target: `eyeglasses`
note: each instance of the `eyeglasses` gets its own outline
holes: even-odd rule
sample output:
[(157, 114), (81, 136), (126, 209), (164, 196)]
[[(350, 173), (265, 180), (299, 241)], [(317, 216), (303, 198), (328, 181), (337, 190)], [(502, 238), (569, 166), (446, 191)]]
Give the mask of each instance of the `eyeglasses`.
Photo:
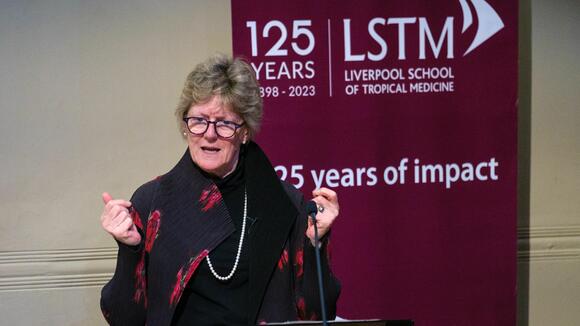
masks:
[(234, 122), (226, 120), (220, 120), (210, 121), (204, 118), (200, 117), (184, 117), (183, 120), (191, 133), (195, 135), (203, 135), (208, 129), (210, 124), (213, 124), (217, 135), (222, 138), (229, 138), (233, 137), (237, 130), (242, 127), (245, 123), (238, 124)]

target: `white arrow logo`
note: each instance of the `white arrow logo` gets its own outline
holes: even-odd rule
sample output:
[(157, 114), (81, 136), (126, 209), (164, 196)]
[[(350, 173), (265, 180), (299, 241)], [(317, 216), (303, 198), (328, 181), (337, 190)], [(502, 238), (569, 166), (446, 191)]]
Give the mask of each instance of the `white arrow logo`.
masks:
[[(484, 0), (470, 0), (475, 10), (478, 21), (478, 28), (474, 39), (464, 55), (465, 56), (499, 31), (504, 27), (503, 22), (495, 10)], [(470, 8), (466, 0), (459, 0), (463, 14), (463, 23), (462, 34), (471, 26), (473, 19)]]

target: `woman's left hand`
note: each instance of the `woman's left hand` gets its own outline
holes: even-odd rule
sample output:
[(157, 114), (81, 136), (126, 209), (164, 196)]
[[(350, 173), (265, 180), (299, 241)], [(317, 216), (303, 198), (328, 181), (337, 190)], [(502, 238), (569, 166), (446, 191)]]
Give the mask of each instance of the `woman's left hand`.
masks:
[[(339, 213), (339, 206), (336, 192), (330, 189), (322, 187), (322, 188), (313, 190), (312, 194), (313, 196), (313, 200), (317, 205), (319, 210), (316, 216), (317, 221), (318, 233), (319, 239), (323, 237), (330, 229)], [(306, 234), (314, 245), (314, 226), (310, 218), (308, 218), (308, 226)]]

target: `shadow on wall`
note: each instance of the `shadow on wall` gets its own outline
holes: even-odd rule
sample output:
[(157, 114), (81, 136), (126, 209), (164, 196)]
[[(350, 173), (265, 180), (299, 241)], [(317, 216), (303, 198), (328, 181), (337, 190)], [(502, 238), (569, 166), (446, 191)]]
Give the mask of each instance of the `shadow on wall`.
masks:
[(519, 48), (518, 113), (518, 172), (517, 211), (518, 225), (517, 294), (517, 326), (529, 326), (529, 303), (530, 237), (529, 229), (530, 225), (530, 195), (531, 127), (531, 8), (531, 0), (521, 0), (519, 4)]

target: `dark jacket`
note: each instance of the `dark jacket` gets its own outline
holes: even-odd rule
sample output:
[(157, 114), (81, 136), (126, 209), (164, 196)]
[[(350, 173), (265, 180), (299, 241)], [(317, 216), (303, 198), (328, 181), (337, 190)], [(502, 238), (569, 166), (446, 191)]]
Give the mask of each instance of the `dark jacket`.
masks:
[[(139, 246), (133, 247), (119, 243), (118, 259), (114, 276), (104, 287), (101, 294), (101, 307), (106, 320), (112, 325), (170, 325), (176, 307), (187, 283), (202, 260), (219, 244), (234, 232), (234, 227), (217, 186), (201, 174), (193, 164), (190, 155), (188, 150), (174, 168), (166, 174), (141, 186), (132, 197), (131, 215), (144, 240)], [(252, 142), (246, 146), (245, 171), (249, 213), (255, 220), (249, 231), (250, 265), (249, 276), (248, 319), (251, 324), (289, 320), (320, 319), (320, 310), (314, 249), (305, 233), (307, 226), (307, 215), (302, 194), (292, 186), (280, 181), (268, 159), (257, 145)], [(328, 318), (334, 318), (340, 289), (339, 283), (331, 273), (328, 261), (328, 236), (322, 241), (321, 254), (325, 286)]]

